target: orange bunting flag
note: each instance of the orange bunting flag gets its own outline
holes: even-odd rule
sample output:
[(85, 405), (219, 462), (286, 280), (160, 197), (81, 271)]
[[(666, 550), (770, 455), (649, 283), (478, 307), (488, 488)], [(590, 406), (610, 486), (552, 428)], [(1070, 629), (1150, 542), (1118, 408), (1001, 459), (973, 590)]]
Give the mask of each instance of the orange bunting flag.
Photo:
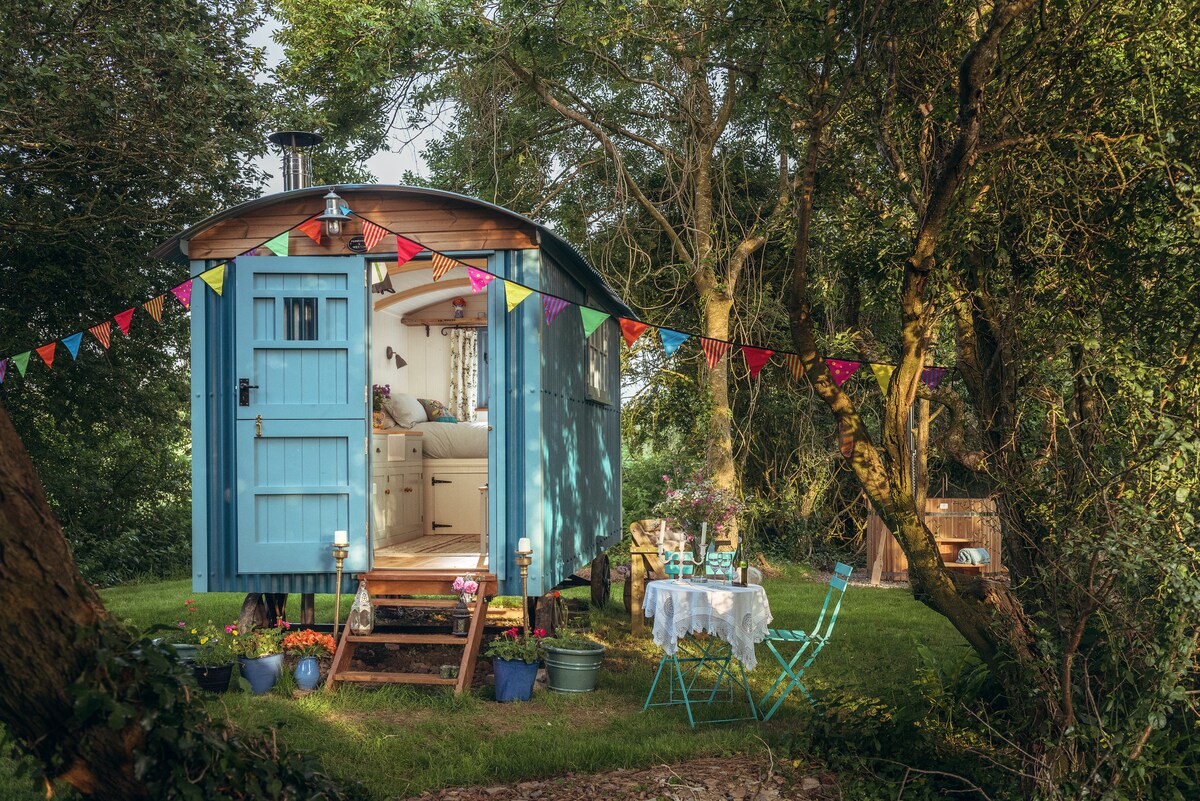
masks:
[(625, 318), (619, 318), (620, 327), (625, 341), (628, 347), (632, 347), (635, 341), (646, 331), (649, 326), (645, 323)]
[(433, 275), (433, 280), (436, 281), (442, 277), (450, 270), (459, 264), (456, 260), (435, 252), (432, 257)]
[(398, 266), (402, 265), (412, 259), (418, 253), (425, 248), (422, 245), (397, 234), (396, 238), (397, 244), (397, 256)]
[(835, 359), (825, 359), (829, 368), (836, 386), (839, 387), (859, 369), (861, 362)]
[(161, 295), (143, 304), (143, 308), (149, 313), (156, 322), (161, 323), (161, 318), (164, 306), (165, 299), (165, 295)]
[(307, 235), (311, 240), (320, 245), (322, 241), (324, 227), (322, 222), (314, 217), (296, 226), (298, 230)]
[(132, 318), (135, 310), (133, 307), (114, 316), (118, 326), (124, 335), (128, 336)]
[(106, 350), (110, 347), (111, 341), (111, 334), (112, 322), (106, 321), (89, 328), (89, 330)]
[(372, 250), (383, 238), (387, 232), (385, 229), (369, 221), (363, 220), (363, 235), (365, 244), (368, 251)]
[(787, 367), (796, 381), (801, 381), (804, 373), (804, 366), (798, 354), (786, 354), (784, 360)]
[(759, 373), (774, 353), (773, 350), (747, 346), (743, 346), (741, 349), (749, 371), (749, 375), (751, 379), (756, 378)]
[(731, 344), (724, 341), (701, 337), (699, 338), (706, 357), (706, 362), (709, 369), (713, 369), (718, 361), (729, 351)]
[(55, 354), (56, 342), (52, 342), (36, 349), (38, 354), (47, 365), (47, 367), (52, 369)]

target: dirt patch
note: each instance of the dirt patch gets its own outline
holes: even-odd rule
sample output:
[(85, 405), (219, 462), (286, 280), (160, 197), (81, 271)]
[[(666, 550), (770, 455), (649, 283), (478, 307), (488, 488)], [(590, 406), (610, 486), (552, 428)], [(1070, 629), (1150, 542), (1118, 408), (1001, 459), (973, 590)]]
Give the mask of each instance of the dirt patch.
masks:
[(667, 799), (671, 801), (765, 801), (834, 799), (841, 796), (833, 774), (812, 771), (811, 766), (777, 763), (766, 757), (741, 756), (729, 758), (703, 758), (675, 765), (660, 765), (645, 769), (629, 769), (590, 774), (568, 774), (550, 779), (484, 787), (447, 788), (411, 797), (404, 801), (530, 801), (568, 799), (583, 801), (649, 801), (653, 799)]
[[(359, 645), (351, 660), (350, 669), (355, 671), (414, 673), (440, 675), (443, 665), (453, 668), (452, 675), (457, 675), (456, 671), (461, 662), (463, 648), (450, 646), (403, 646), (388, 644)], [(472, 686), (483, 686), (489, 682), (492, 672), (491, 660), (480, 657), (476, 663)]]

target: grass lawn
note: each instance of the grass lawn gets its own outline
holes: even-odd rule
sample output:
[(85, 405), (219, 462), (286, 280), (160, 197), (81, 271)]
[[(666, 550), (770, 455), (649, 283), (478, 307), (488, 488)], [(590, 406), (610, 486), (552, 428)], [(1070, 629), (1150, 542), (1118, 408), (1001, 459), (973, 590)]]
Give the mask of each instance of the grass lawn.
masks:
[[(316, 752), (332, 775), (362, 780), (379, 799), (402, 797), (440, 786), (507, 783), (564, 773), (647, 766), (695, 757), (761, 750), (764, 742), (773, 747), (811, 713), (796, 692), (769, 724), (739, 723), (689, 728), (682, 708), (641, 710), (661, 652), (648, 639), (633, 640), (624, 611), (614, 605), (593, 617), (594, 632), (609, 648), (597, 692), (579, 696), (538, 693), (529, 704), (496, 705), (489, 687), (457, 699), (446, 689), (345, 687), (295, 700), (286, 694), (287, 682), (271, 694), (255, 697), (241, 692), (212, 697), (213, 712), (243, 727), (271, 727), (290, 745)], [(832, 640), (805, 678), (811, 688), (831, 687), (893, 703), (910, 693), (918, 659), (914, 645), (919, 641), (944, 658), (954, 657), (966, 646), (946, 621), (913, 600), (906, 590), (850, 587)], [(111, 588), (100, 593), (113, 614), (138, 626), (175, 622), (191, 594), (187, 580)], [(808, 629), (814, 621), (827, 587), (806, 578), (804, 569), (789, 566), (781, 577), (765, 582), (776, 626)], [(236, 618), (243, 596), (232, 594), (195, 595), (200, 620), (228, 621)], [(28, 801), (45, 796), (13, 775), (14, 763), (0, 759), (0, 798)], [(750, 676), (752, 689), (761, 694), (777, 674), (773, 658), (760, 646), (758, 667)], [(317, 620), (332, 618), (332, 597), (317, 598)], [(565, 593), (586, 595), (587, 587)]]

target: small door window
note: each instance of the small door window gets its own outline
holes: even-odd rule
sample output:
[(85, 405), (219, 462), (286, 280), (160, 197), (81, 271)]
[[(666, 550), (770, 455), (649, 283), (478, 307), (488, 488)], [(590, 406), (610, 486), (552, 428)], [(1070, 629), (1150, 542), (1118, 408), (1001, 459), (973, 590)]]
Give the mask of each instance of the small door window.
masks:
[(290, 297), (284, 299), (285, 333), (287, 340), (318, 340), (317, 309), (317, 297)]

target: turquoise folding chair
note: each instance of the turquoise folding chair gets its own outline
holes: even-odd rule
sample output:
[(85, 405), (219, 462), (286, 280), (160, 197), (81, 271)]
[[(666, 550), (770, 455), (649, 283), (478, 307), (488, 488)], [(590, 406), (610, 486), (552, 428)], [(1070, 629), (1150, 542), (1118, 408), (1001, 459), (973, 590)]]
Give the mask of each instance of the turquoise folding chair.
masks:
[[(800, 630), (768, 629), (766, 642), (769, 649), (784, 670), (757, 704), (760, 710), (782, 686), (780, 696), (762, 717), (764, 721), (769, 720), (792, 691), (798, 688), (811, 703), (815, 703), (801, 679), (830, 638), (839, 613), (842, 600), (852, 568), (842, 563), (837, 563), (830, 579), (828, 591), (817, 621), (810, 634)], [(776, 646), (780, 642), (785, 650), (791, 647), (798, 648), (791, 657), (785, 657)], [(837, 594), (827, 626), (822, 632), (822, 626), (835, 594)], [(807, 653), (807, 659), (797, 671), (796, 666)]]

